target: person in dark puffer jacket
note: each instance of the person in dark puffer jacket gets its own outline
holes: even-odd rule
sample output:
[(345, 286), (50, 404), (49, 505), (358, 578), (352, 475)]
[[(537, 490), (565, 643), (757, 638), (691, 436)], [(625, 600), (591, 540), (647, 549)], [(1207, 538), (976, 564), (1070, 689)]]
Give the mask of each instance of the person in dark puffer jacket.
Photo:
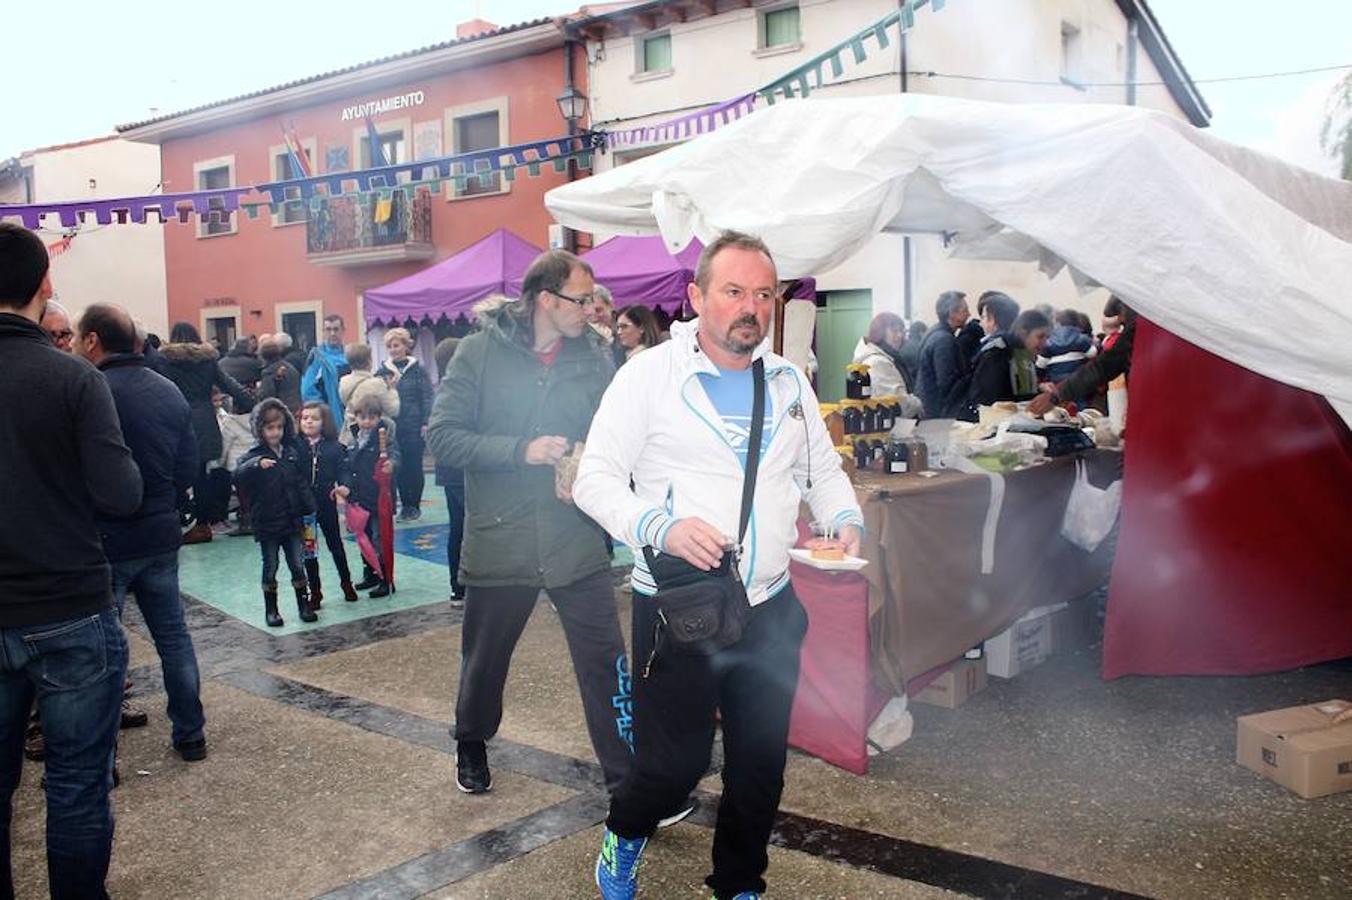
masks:
[(302, 561), (302, 530), (304, 517), (315, 514), (315, 504), (295, 443), (294, 421), (283, 403), (274, 397), (261, 402), (254, 412), (253, 429), (259, 443), (244, 456), (235, 474), (235, 481), (242, 494), (248, 498), (255, 538), (260, 546), (263, 562), (262, 579), (266, 622), (271, 627), (281, 627), (284, 623), (278, 611), (276, 578), (279, 552), (284, 554), (294, 588), (299, 616), (303, 622), (315, 622), (317, 617), (309, 602), (307, 577)]
[(385, 334), (385, 344), (390, 356), (383, 365), (380, 374), (397, 389), (399, 396), (399, 411), (395, 418), (399, 439), (399, 449), (404, 463), (398, 481), (401, 520), (412, 521), (420, 518), (420, 506), (425, 480), (422, 463), (426, 431), (433, 402), (432, 381), (426, 370), (412, 354), (414, 343), (409, 331), (402, 328), (392, 328)]
[(186, 625), (179, 583), (179, 499), (192, 484), (196, 473), (197, 449), (188, 403), (170, 381), (146, 368), (143, 355), (135, 352), (135, 327), (127, 311), (113, 304), (90, 304), (78, 322), (76, 350), (104, 373), (117, 406), (125, 438), (141, 474), (145, 492), (139, 510), (127, 517), (100, 515), (96, 518), (105, 553), (112, 567), (112, 590), (120, 615), (129, 593), (134, 596), (160, 657), (174, 747), (187, 762), (206, 759), (205, 718), (200, 696), (200, 673), (191, 636)]
[(223, 444), (212, 398), (213, 386), (234, 399), (234, 413), (244, 413), (251, 409), (256, 397), (221, 369), (218, 352), (211, 345), (203, 343), (196, 328), (187, 322), (178, 322), (171, 328), (170, 341), (159, 349), (163, 361), (161, 373), (175, 383), (189, 403), (199, 452), (198, 472), (193, 491), (193, 504), (198, 522), (184, 536), (184, 544), (210, 541), (213, 535), (211, 523), (225, 520), (229, 491), (221, 498), (213, 488), (206, 464), (221, 457)]
[(19, 782), (19, 744), (31, 704), (37, 703), (47, 738), (47, 873), (53, 897), (103, 896), (115, 828), (109, 794), (128, 654), (127, 642), (112, 601), (109, 570), (95, 522), (96, 515), (129, 516), (141, 506), (142, 476), (123, 438), (116, 407), (105, 377), (85, 360), (57, 349), (39, 323), (52, 292), (47, 250), (38, 235), (14, 223), (0, 222), (0, 481), (0, 657), (0, 728), (6, 735), (6, 777), (0, 780), (0, 879), (12, 894), (10, 847), (11, 800)]
[[(380, 454), (380, 431), (386, 434), (386, 464), (391, 475), (397, 475), (401, 459), (396, 425), (382, 416), (382, 403), (377, 397), (368, 395), (360, 398), (349, 407), (356, 419), (350, 430), (351, 444), (336, 494), (370, 513), (365, 530), (379, 553), (381, 545), (379, 514), (379, 485), (376, 479), (376, 467), (382, 464)], [(369, 598), (384, 598), (394, 591), (394, 587), (382, 574), (388, 570), (387, 561), (381, 558), (382, 573), (365, 563), (363, 581), (355, 585), (356, 590), (370, 590)]]
[(300, 373), (284, 360), (281, 343), (276, 335), (264, 335), (259, 342), (259, 355), (263, 364), (256, 393), (259, 400), (274, 397), (282, 401), (289, 411), (298, 416), (302, 404), (300, 386)]
[(241, 384), (241, 386), (251, 390), (255, 388), (260, 378), (262, 363), (255, 351), (255, 340), (248, 337), (240, 337), (232, 348), (220, 362), (221, 370)]
[[(1096, 356), (1098, 351), (1087, 326), (1091, 327), (1087, 316), (1074, 310), (1067, 309), (1056, 313), (1055, 327), (1049, 336), (1041, 354), (1037, 357), (1037, 366), (1042, 380), (1058, 383), (1068, 378), (1089, 360)], [(1086, 404), (1086, 397), (1067, 397), (1066, 400), (1076, 403), (1077, 407), (1083, 408)]]
[[(300, 415), (300, 434), (297, 444), (303, 470), (307, 475), (317, 512), (317, 527), (322, 531), (327, 547), (339, 574), (341, 588), (346, 602), (356, 601), (358, 596), (352, 584), (348, 561), (339, 522), (335, 491), (347, 461), (347, 448), (337, 440), (337, 430), (333, 415), (325, 403), (311, 400), (303, 405)], [(323, 598), (317, 547), (314, 556), (307, 555), (305, 561), (312, 605), (318, 610)]]

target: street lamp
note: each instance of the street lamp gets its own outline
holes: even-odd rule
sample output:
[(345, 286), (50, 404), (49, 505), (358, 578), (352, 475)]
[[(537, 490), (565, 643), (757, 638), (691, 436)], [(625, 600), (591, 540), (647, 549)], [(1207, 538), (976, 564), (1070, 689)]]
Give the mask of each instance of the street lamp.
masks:
[(586, 114), (587, 96), (570, 83), (556, 99), (557, 104), (562, 117), (569, 123), (570, 131), (574, 129)]

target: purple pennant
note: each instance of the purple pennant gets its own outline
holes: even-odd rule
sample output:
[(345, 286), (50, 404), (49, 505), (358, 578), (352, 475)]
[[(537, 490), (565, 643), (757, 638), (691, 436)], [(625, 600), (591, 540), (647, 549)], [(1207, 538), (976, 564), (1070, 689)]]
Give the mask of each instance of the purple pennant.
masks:
[(757, 95), (753, 93), (737, 97), (722, 103), (701, 109), (661, 123), (613, 132), (608, 138), (614, 145), (624, 145), (665, 141), (715, 131), (719, 126), (720, 120), (724, 125), (753, 110)]
[(138, 197), (16, 205), (0, 205), (0, 219), (17, 216), (26, 228), (38, 229), (44, 215), (57, 215), (63, 228), (72, 228), (92, 214), (97, 224), (106, 225), (128, 221), (138, 224), (145, 224), (148, 211), (155, 211), (162, 222), (177, 216), (179, 206), (191, 207), (188, 212), (232, 211), (238, 209), (240, 197), (253, 191), (251, 186), (212, 191), (166, 194)]

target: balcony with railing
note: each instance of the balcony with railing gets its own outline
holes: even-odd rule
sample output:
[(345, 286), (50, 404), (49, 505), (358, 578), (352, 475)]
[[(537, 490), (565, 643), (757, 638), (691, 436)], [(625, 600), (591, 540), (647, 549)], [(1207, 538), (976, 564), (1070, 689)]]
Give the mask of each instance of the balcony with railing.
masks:
[(432, 198), (426, 188), (417, 190), (411, 200), (404, 191), (396, 190), (384, 198), (377, 192), (320, 197), (309, 205), (307, 221), (307, 258), (315, 265), (356, 266), (432, 258), (435, 254), (432, 238), (431, 218)]

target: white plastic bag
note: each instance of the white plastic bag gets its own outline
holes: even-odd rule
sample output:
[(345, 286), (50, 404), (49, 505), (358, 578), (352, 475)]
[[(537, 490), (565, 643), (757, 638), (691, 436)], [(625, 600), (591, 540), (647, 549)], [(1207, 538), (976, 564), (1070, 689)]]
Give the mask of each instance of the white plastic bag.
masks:
[(1084, 461), (1077, 461), (1076, 480), (1069, 498), (1061, 530), (1062, 535), (1070, 542), (1090, 553), (1094, 552), (1114, 526), (1120, 509), (1121, 493), (1121, 480), (1115, 481), (1105, 489), (1096, 488), (1089, 481)]

